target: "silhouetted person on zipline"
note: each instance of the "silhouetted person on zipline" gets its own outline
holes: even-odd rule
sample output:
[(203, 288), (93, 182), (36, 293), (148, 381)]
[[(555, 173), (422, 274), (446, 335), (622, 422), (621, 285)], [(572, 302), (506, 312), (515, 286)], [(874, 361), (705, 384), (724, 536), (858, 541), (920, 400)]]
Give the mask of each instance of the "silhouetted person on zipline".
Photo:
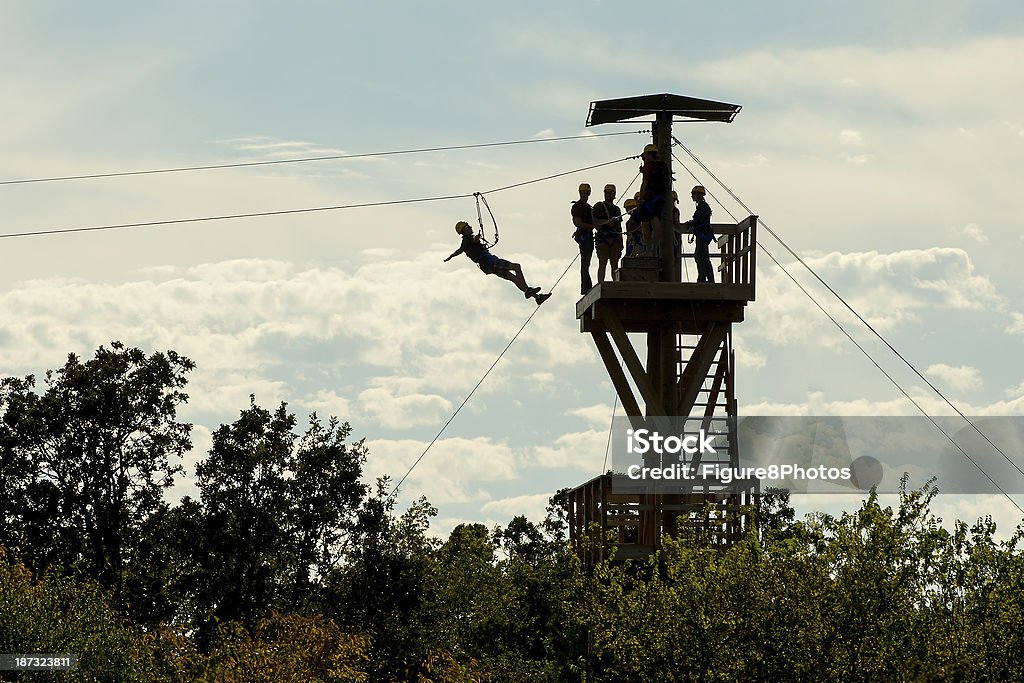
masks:
[(478, 235), (474, 235), (472, 228), (466, 221), (460, 221), (455, 225), (455, 230), (462, 238), (462, 242), (459, 248), (443, 260), (446, 262), (458, 255), (463, 253), (478, 266), (483, 273), (492, 274), (512, 282), (523, 292), (526, 298), (533, 298), (539, 306), (550, 297), (552, 293), (540, 294), (541, 287), (529, 287), (525, 279), (520, 264), (507, 261), (490, 253), (487, 246)]

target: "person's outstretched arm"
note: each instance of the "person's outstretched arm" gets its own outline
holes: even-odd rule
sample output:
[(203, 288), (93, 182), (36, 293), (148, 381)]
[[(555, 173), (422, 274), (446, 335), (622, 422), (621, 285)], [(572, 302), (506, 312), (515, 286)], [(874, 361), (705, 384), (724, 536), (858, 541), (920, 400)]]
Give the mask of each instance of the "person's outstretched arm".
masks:
[(460, 246), (459, 248), (446, 258), (445, 257), (444, 262), (446, 262), (450, 260), (456, 256), (462, 253), (463, 253), (463, 248)]

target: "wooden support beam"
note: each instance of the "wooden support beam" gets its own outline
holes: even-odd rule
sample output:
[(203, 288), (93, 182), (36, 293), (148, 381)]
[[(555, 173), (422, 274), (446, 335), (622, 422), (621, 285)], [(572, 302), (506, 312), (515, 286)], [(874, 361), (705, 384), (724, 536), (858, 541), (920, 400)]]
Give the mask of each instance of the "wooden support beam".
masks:
[(597, 303), (591, 311), (580, 318), (580, 332), (588, 333), (593, 329), (601, 330), (606, 329), (602, 323), (606, 311), (613, 310), (627, 333), (650, 332), (659, 329), (663, 322), (673, 322), (677, 327), (677, 333), (699, 335), (708, 321), (739, 323), (744, 320), (743, 302), (704, 301), (676, 301), (654, 302), (644, 301), (632, 303), (620, 300)]
[(608, 330), (639, 391), (645, 402), (648, 415), (665, 415), (662, 404), (646, 371), (621, 324), (617, 316), (613, 314), (605, 314), (604, 321)]
[[(726, 378), (727, 367), (726, 362), (727, 349), (723, 347), (719, 356), (718, 366), (716, 370), (705, 409), (701, 425), (701, 428), (706, 431), (710, 431), (710, 427), (719, 395), (721, 391), (722, 385)], [(699, 451), (693, 455), (690, 465), (693, 470), (699, 470), (703, 454)], [(689, 494), (690, 488), (684, 488), (684, 490)], [(728, 427), (732, 428), (731, 423)]]
[(726, 349), (723, 348), (719, 360), (718, 366), (716, 370), (705, 409), (704, 418), (702, 422), (702, 427), (707, 429), (713, 416), (725, 377), (727, 368), (726, 357)]
[(642, 303), (638, 300), (647, 300), (659, 304), (680, 301), (688, 302), (693, 301), (712, 300), (746, 302), (748, 286), (723, 283), (715, 283), (712, 287), (705, 283), (624, 282), (606, 281), (598, 284), (576, 303), (576, 318), (582, 317), (595, 303), (616, 300), (625, 300), (631, 303)]
[(720, 272), (731, 266), (733, 262), (752, 251), (749, 245), (734, 253), (722, 256), (722, 262), (717, 269)]
[(676, 374), (678, 365), (681, 359), (678, 344), (678, 332), (681, 327), (681, 323), (674, 321), (667, 321), (660, 324), (660, 331), (661, 345), (659, 351), (660, 359), (658, 379), (656, 387), (661, 400), (665, 415), (674, 416), (679, 414), (678, 405), (677, 378)]
[(592, 337), (625, 411), (628, 416), (640, 418), (643, 414), (625, 375), (615, 355), (611, 344), (608, 339), (606, 329), (591, 330)]
[[(660, 398), (658, 392), (660, 387), (654, 382), (658, 382), (661, 376), (661, 352), (662, 336), (660, 332), (660, 325), (656, 325), (649, 328), (645, 333), (646, 345), (646, 376), (650, 379), (656, 395)], [(647, 410), (647, 415), (664, 415), (664, 406), (659, 412), (653, 412), (649, 404)], [(644, 461), (653, 457), (653, 451), (649, 451)], [(619, 316), (619, 321), (625, 327), (623, 319)]]
[[(753, 301), (755, 297), (756, 261), (757, 250), (753, 249), (746, 264), (748, 270), (746, 274), (746, 280), (750, 286), (750, 300)], [(755, 214), (747, 218), (744, 222), (748, 223), (750, 227), (749, 238), (749, 243), (756, 246), (757, 234), (757, 226), (758, 218)]]
[(661, 272), (659, 280), (663, 282), (676, 283), (680, 282), (680, 266), (678, 260), (673, 256), (674, 236), (674, 205), (671, 200), (672, 136), (672, 128), (673, 116), (671, 112), (661, 111), (656, 113), (655, 118), (656, 122), (652, 129), (653, 142), (658, 148), (658, 156), (668, 169), (669, 184), (665, 191), (665, 199), (662, 203), (660, 215), (656, 217), (660, 224), (660, 260)]
[(682, 374), (679, 386), (680, 397), (679, 402), (679, 411), (681, 415), (689, 415), (700, 389), (717, 352), (725, 338), (729, 328), (729, 324), (709, 323), (704, 333), (701, 337)]

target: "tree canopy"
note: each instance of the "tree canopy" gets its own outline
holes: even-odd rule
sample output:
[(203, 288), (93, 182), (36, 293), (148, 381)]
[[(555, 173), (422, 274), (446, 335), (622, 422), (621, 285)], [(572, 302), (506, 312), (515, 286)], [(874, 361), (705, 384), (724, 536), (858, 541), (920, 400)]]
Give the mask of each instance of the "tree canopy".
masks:
[(431, 527), (437, 511), (425, 497), (397, 510), (388, 479), (365, 483), (366, 445), (337, 417), (300, 419), (282, 403), (268, 410), (252, 396), (235, 421), (215, 429), (212, 445), (195, 470), (199, 495), (169, 502), (163, 494), (180, 472), (180, 458), (190, 447), (190, 426), (177, 420), (192, 362), (171, 351), (148, 353), (114, 342), (85, 363), (73, 355), (37, 389), (34, 377), (0, 379), (0, 652), (78, 653), (80, 670), (51, 680), (382, 681), (1024, 681), (1024, 530), (1001, 539), (991, 518), (945, 525), (931, 511), (936, 489), (904, 490), (896, 507), (886, 507), (872, 494), (853, 512), (797, 518), (784, 491), (765, 491), (746, 536), (728, 549), (707, 547), (698, 536), (664, 537), (660, 551), (644, 562), (609, 560), (584, 568), (566, 543), (562, 509), (553, 502), (544, 521), (515, 517), (503, 526), (462, 523), (440, 538)]

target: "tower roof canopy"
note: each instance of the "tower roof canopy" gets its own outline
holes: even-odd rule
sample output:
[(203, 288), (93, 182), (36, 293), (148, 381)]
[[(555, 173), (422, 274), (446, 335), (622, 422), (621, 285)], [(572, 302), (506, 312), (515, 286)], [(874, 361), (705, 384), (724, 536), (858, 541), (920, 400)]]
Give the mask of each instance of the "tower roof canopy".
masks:
[(731, 122), (740, 110), (742, 105), (737, 105), (672, 94), (657, 94), (597, 101), (591, 102), (586, 125), (590, 126), (623, 121), (660, 112), (669, 112), (675, 117), (681, 117), (689, 120)]

